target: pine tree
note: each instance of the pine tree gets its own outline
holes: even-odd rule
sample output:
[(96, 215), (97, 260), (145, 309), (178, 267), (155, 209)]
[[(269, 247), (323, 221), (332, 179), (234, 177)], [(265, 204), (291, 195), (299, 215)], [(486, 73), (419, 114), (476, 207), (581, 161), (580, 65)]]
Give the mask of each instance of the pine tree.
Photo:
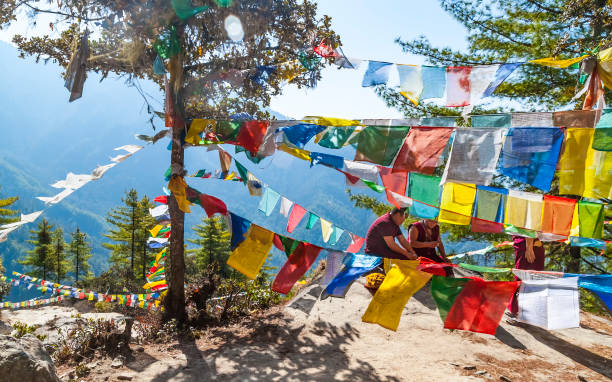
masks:
[(201, 224), (194, 226), (193, 229), (197, 235), (197, 239), (188, 239), (189, 242), (200, 247), (187, 252), (194, 253), (196, 266), (200, 273), (210, 266), (214, 267), (221, 278), (228, 278), (232, 274), (232, 270), (227, 264), (227, 260), (230, 254), (231, 237), (224, 220), (219, 216), (211, 218), (204, 218)]
[(23, 260), (17, 263), (31, 267), (33, 267), (29, 273), (33, 276), (46, 280), (51, 273), (53, 268), (52, 259), (52, 239), (53, 227), (45, 218), (38, 225), (38, 230), (30, 230), (31, 236), (30, 240), (27, 241), (35, 247), (31, 250), (27, 252), (28, 256)]
[(103, 243), (104, 247), (111, 250), (110, 262), (115, 266), (128, 269), (133, 276), (134, 274), (134, 262), (137, 255), (137, 243), (138, 239), (137, 234), (140, 227), (141, 217), (141, 212), (139, 204), (137, 191), (131, 188), (121, 200), (125, 204), (111, 210), (106, 218), (107, 222), (113, 226), (105, 236), (113, 241), (113, 243)]
[(65, 240), (62, 229), (58, 227), (51, 235), (51, 240), (50, 253), (52, 269), (57, 283), (60, 283), (63, 278), (65, 278), (69, 265), (67, 260), (66, 249), (66, 245)]
[(18, 211), (7, 208), (13, 204), (18, 200), (18, 197), (10, 197), (5, 199), (0, 199), (0, 225), (1, 225), (18, 221), (20, 219), (16, 216), (18, 215)]
[[(269, 117), (266, 107), (270, 104), (271, 97), (281, 93), (281, 85), (288, 79), (299, 87), (313, 86), (319, 78), (323, 66), (311, 58), (308, 71), (298, 67), (281, 68), (279, 64), (308, 58), (306, 51), (324, 39), (330, 45), (337, 46), (340, 40), (331, 29), (331, 19), (327, 16), (318, 17), (315, 3), (309, 0), (250, 0), (205, 2), (212, 6), (196, 16), (179, 18), (171, 5), (182, 4), (188, 6), (192, 2), (155, 0), (145, 2), (94, 0), (67, 0), (41, 5), (40, 0), (24, 0), (17, 2), (0, 2), (0, 25), (8, 26), (17, 19), (23, 9), (28, 9), (27, 16), (34, 20), (46, 13), (58, 18), (53, 24), (62, 33), (56, 39), (48, 36), (29, 38), (17, 34), (12, 38), (23, 56), (32, 55), (44, 61), (52, 60), (66, 69), (86, 27), (98, 37), (89, 44), (90, 54), (86, 70), (101, 73), (104, 79), (109, 73), (123, 74), (130, 78), (144, 78), (153, 80), (164, 88), (164, 77), (155, 74), (153, 68), (157, 55), (154, 45), (162, 48), (168, 55), (169, 87), (177, 117), (173, 130), (171, 164), (175, 176), (180, 176), (184, 167), (184, 147), (179, 143), (186, 130), (185, 121), (194, 118), (226, 119), (238, 112), (245, 112), (261, 119)], [(172, 257), (167, 274), (169, 287), (165, 302), (165, 317), (185, 321), (184, 265), (184, 213), (180, 211), (174, 197), (169, 197), (169, 205), (172, 223), (172, 233), (170, 244)], [(205, 79), (227, 70), (249, 71), (248, 78), (254, 78), (264, 66), (277, 68), (277, 72), (257, 82), (247, 79), (238, 85), (218, 82), (209, 85)], [(237, 16), (243, 25), (244, 37), (239, 41), (231, 41), (223, 25), (229, 15)], [(151, 114), (154, 108), (148, 104)]]
[(137, 232), (138, 248), (141, 258), (141, 273), (139, 276), (140, 279), (145, 280), (147, 271), (147, 267), (153, 256), (155, 255), (156, 251), (149, 248), (147, 244), (148, 239), (150, 236), (150, 231), (156, 224), (156, 220), (149, 214), (149, 209), (155, 207), (145, 195), (139, 202), (138, 205), (139, 210), (138, 215), (140, 220)]
[(71, 265), (70, 269), (73, 273), (75, 278), (75, 285), (79, 285), (79, 276), (84, 275), (86, 279), (90, 274), (90, 267), (88, 261), (91, 257), (91, 247), (87, 240), (87, 234), (80, 231), (81, 230), (77, 227), (76, 231), (72, 233), (70, 242), (68, 245), (68, 254), (70, 259)]

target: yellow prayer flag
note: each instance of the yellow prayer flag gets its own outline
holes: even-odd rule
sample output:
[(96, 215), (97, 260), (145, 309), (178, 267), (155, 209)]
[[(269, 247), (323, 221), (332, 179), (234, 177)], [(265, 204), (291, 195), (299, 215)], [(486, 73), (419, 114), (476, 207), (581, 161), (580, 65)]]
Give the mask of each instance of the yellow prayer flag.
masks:
[(90, 291), (88, 299), (90, 301), (92, 301), (94, 296), (92, 291), (91, 293)]
[(157, 254), (155, 259), (155, 263), (159, 263), (160, 260), (165, 253), (166, 253), (167, 249), (168, 248), (165, 248)]
[(387, 274), (384, 280), (375, 294), (362, 318), (362, 322), (376, 323), (386, 328), (394, 331), (398, 328), (402, 312), (410, 297), (425, 285), (433, 275), (418, 270), (419, 260), (394, 260), (394, 265)]
[(326, 219), (320, 218), (320, 222), (321, 226), (323, 240), (326, 244), (328, 242), (333, 230), (331, 222), (324, 220)]
[(142, 308), (144, 307), (144, 302), (142, 299), (139, 303), (139, 307)]
[(585, 58), (589, 57), (589, 53), (584, 55), (576, 58), (566, 59), (558, 59), (551, 57), (539, 59), (528, 61), (530, 63), (551, 67), (556, 68), (566, 68), (585, 59)]
[(216, 120), (198, 119), (194, 119), (192, 122), (185, 138), (185, 143), (190, 143), (195, 145), (199, 144), (200, 140), (201, 140), (199, 134), (209, 128), (214, 131), (216, 123)]
[(612, 89), (612, 46), (598, 53), (597, 60), (598, 58), (598, 73), (605, 87)]
[(246, 235), (246, 239), (233, 251), (228, 260), (227, 264), (241, 273), (250, 279), (255, 279), (267, 256), (271, 249), (273, 242), (274, 233), (258, 226), (252, 223)]
[(187, 185), (183, 177), (177, 176), (172, 176), (172, 177), (168, 184), (168, 188), (172, 193), (177, 201), (179, 207), (182, 211), (186, 213), (190, 213), (190, 209), (189, 205), (191, 204), (186, 198), (186, 191)]
[(150, 231), (152, 237), (157, 237), (157, 235), (159, 232), (163, 227), (162, 225), (155, 225)]
[(438, 217), (439, 222), (462, 225), (469, 225), (471, 221), (471, 215), (476, 193), (476, 184), (463, 184), (450, 182), (444, 184), (441, 200), (440, 210), (439, 219)]
[(353, 126), (363, 126), (360, 120), (350, 120), (337, 118), (333, 118), (317, 116), (307, 116), (302, 119), (302, 121), (322, 126), (346, 127)]
[(284, 143), (282, 143), (278, 148), (282, 151), (283, 151), (293, 156), (303, 160), (309, 161), (311, 160), (310, 155), (310, 151), (304, 150), (297, 148), (292, 148), (288, 146)]
[(505, 219), (504, 223), (512, 225), (518, 228), (526, 228), (532, 230), (540, 230), (543, 205), (543, 198), (542, 194), (537, 194), (519, 191), (509, 190), (507, 198)]

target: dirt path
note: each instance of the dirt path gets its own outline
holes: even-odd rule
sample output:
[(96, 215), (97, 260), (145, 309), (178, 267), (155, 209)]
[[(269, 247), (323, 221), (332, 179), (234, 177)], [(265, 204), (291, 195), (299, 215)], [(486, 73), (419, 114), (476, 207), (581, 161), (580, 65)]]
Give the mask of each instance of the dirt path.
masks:
[[(428, 290), (424, 287), (406, 306), (398, 332), (392, 332), (376, 325), (361, 323), (361, 316), (372, 296), (359, 280), (351, 288), (345, 299), (316, 300), (321, 290), (316, 284), (307, 288), (285, 308), (276, 308), (232, 327), (207, 329), (202, 338), (195, 341), (144, 346), (134, 352), (135, 359), (118, 369), (111, 368), (109, 359), (95, 360), (90, 375), (78, 380), (93, 381), (115, 381), (119, 379), (150, 382), (173, 381), (281, 381), (500, 381), (501, 375), (512, 381), (580, 381), (609, 381), (612, 377), (612, 326), (610, 322), (591, 315), (583, 315), (581, 328), (551, 332), (525, 325), (520, 327), (503, 324), (495, 336), (444, 330)], [(58, 373), (67, 379), (68, 368), (60, 367)]]

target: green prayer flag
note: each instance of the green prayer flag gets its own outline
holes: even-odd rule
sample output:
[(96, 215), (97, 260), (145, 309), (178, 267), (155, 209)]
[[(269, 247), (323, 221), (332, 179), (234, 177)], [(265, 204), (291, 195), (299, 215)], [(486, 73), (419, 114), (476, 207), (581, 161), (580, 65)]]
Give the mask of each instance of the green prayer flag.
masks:
[(509, 225), (506, 225), (504, 231), (505, 233), (515, 235), (528, 237), (532, 238), (536, 238), (537, 236), (537, 232), (532, 230), (517, 227), (511, 224), (507, 224)]
[(218, 121), (215, 130), (215, 134), (218, 140), (222, 142), (230, 141), (234, 140), (237, 136), (240, 130), (241, 124), (240, 122), (228, 121)]
[(375, 191), (379, 193), (382, 193), (385, 189), (386, 188), (382, 186), (375, 183), (374, 182), (363, 179), (360, 180), (370, 188)]
[(481, 189), (477, 189), (477, 199), (478, 201), (476, 211), (476, 217), (479, 219), (485, 220), (493, 222), (497, 221), (497, 217), (500, 204), (503, 195), (500, 193), (493, 192)]
[(357, 152), (354, 160), (367, 161), (385, 166), (390, 166), (397, 153), (400, 149), (408, 133), (410, 127), (393, 126), (389, 127), (375, 126), (368, 126), (355, 138), (357, 143)]
[(475, 115), (471, 116), (471, 123), (472, 127), (491, 127), (500, 128), (511, 127), (511, 114), (488, 114), (486, 115)]
[(206, 171), (205, 169), (201, 169), (193, 176), (200, 178), (205, 176), (206, 175)]
[(596, 203), (585, 201), (579, 201), (578, 204), (579, 226), (580, 237), (584, 237), (598, 239), (602, 238), (603, 233), (604, 205), (600, 203)]
[(432, 219), (436, 218), (439, 213), (440, 193), (440, 184), (441, 178), (417, 173), (410, 173), (409, 180), (409, 197), (413, 199), (414, 201), (409, 210), (410, 215), (417, 217)]
[(300, 62), (304, 68), (310, 71), (314, 69), (321, 60), (323, 58), (317, 55), (315, 56), (310, 56), (303, 50), (298, 53), (298, 58)]
[(599, 151), (612, 151), (612, 108), (603, 109), (602, 115), (598, 123), (595, 128), (594, 133), (592, 148)]
[(180, 20), (186, 20), (192, 17), (197, 14), (202, 12), (209, 8), (208, 6), (203, 6), (193, 7), (191, 4), (191, 0), (171, 0), (172, 7)]
[(319, 217), (311, 212), (309, 212), (309, 216), (307, 224), (306, 229), (312, 229), (316, 223), (319, 219)]
[(171, 176), (171, 167), (167, 167), (169, 168), (165, 171), (164, 176), (165, 180), (168, 181), (170, 180)]
[(453, 116), (446, 117), (427, 117), (421, 118), (420, 122), (421, 126), (446, 127), (453, 127), (457, 126), (457, 117)]
[(257, 157), (252, 155), (249, 151), (244, 148), (240, 146), (236, 145), (235, 148), (235, 153), (237, 153), (244, 152), (246, 157), (253, 163), (256, 164), (260, 163), (263, 159), (264, 158)]
[(161, 58), (166, 59), (175, 56), (181, 52), (181, 48), (176, 31), (176, 29), (174, 26), (170, 26), (161, 32), (158, 36), (156, 40), (153, 45), (154, 49)]
[(320, 146), (332, 149), (338, 149), (343, 147), (354, 132), (356, 128), (355, 126), (331, 126), (327, 128), (323, 137), (318, 143)]
[(283, 245), (284, 251), (287, 257), (291, 256), (289, 255), (296, 249), (300, 242), (301, 241), (295, 240), (281, 235), (277, 235), (280, 237), (280, 240)]
[(440, 316), (443, 322), (445, 322), (449, 312), (455, 301), (465, 285), (470, 281), (470, 279), (464, 278), (450, 278), (434, 275), (431, 280), (431, 294), (438, 308)]
[(499, 273), (510, 272), (512, 268), (495, 268), (470, 264), (464, 263), (459, 263), (459, 266), (466, 269), (482, 273)]
[(248, 170), (243, 166), (236, 160), (234, 158), (234, 162), (237, 168), (238, 172), (239, 173), (243, 183), (246, 184), (247, 184), (248, 178)]

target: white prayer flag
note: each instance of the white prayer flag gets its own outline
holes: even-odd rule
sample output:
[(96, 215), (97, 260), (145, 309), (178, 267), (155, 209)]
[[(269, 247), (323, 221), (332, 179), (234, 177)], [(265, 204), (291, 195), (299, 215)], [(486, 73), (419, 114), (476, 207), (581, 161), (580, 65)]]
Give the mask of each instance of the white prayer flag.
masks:
[(530, 324), (550, 330), (554, 330), (578, 327), (580, 323), (579, 314), (579, 306), (578, 277), (571, 277), (567, 278), (563, 278), (543, 280), (522, 280), (518, 296), (519, 311), (518, 312), (518, 320)]
[(288, 218), (290, 211), (293, 205), (293, 202), (283, 196), (281, 199), (281, 202), (280, 213), (287, 218)]

